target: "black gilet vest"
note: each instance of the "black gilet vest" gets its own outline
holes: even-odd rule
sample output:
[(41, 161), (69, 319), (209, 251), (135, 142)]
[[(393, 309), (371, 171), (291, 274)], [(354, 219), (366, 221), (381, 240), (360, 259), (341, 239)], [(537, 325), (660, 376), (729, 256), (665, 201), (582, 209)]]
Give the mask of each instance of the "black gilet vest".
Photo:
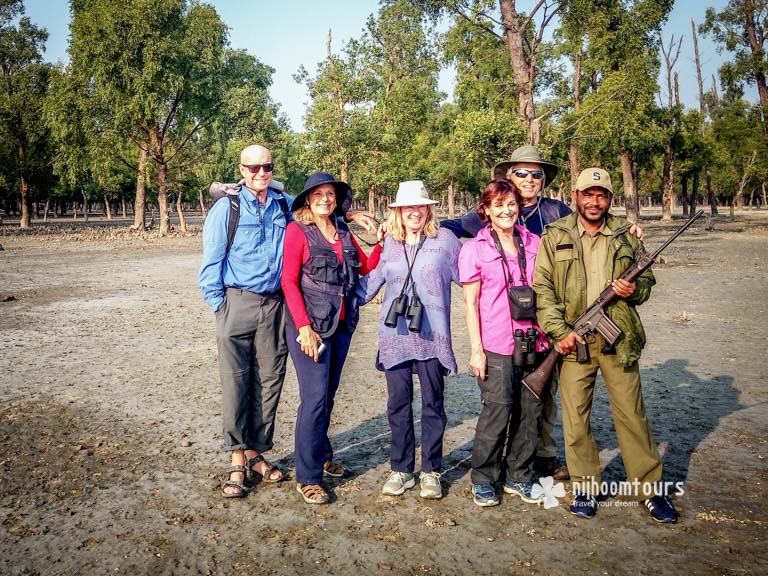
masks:
[(352, 236), (348, 228), (344, 223), (337, 221), (337, 230), (342, 243), (343, 257), (341, 263), (336, 253), (315, 225), (307, 225), (296, 221), (305, 234), (309, 249), (309, 259), (302, 266), (300, 285), (305, 305), (313, 329), (324, 339), (335, 332), (338, 326), (343, 300), (345, 311), (345, 321), (350, 332), (355, 331), (359, 318), (359, 305), (353, 289), (359, 278), (358, 269), (361, 265), (356, 247), (352, 241)]

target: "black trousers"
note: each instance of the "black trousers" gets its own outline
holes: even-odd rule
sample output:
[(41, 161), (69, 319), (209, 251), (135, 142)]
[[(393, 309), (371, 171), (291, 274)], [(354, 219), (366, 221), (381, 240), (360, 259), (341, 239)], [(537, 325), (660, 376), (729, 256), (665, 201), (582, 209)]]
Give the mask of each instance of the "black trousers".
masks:
[(542, 401), (537, 399), (522, 385), (522, 372), (514, 367), (512, 356), (500, 355), (486, 350), (487, 364), (487, 380), (478, 380), (483, 406), (477, 424), (472, 456), (472, 466), (471, 479), (474, 484), (494, 483), (506, 480), (518, 482), (530, 482), (535, 479), (533, 465), (542, 425)]

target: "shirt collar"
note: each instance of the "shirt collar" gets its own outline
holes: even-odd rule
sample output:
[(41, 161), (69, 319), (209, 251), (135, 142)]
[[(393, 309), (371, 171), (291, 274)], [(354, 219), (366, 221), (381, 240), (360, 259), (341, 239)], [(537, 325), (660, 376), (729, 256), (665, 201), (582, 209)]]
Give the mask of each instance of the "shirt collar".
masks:
[[(606, 222), (605, 218), (602, 225), (597, 233), (605, 236), (612, 236), (613, 232)], [(579, 237), (583, 237), (586, 231), (582, 224), (581, 220), (577, 216), (577, 228)]]
[[(245, 184), (241, 184), (241, 197), (246, 199), (246, 201), (255, 206), (258, 201), (257, 197), (247, 187)], [(268, 202), (268, 198), (271, 197), (276, 200), (278, 197), (277, 193), (270, 187), (267, 191), (267, 204)]]

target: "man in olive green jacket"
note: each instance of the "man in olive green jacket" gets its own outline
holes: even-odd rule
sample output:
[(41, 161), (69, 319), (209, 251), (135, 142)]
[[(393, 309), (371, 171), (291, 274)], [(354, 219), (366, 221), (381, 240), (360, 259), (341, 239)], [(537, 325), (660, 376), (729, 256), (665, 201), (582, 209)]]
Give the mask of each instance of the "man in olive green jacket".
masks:
[[(676, 522), (677, 514), (661, 486), (662, 466), (646, 417), (641, 389), (638, 363), (646, 338), (636, 307), (648, 299), (655, 280), (650, 268), (631, 283), (618, 278), (634, 261), (635, 255), (642, 247), (641, 242), (628, 232), (631, 223), (608, 214), (613, 193), (609, 174), (600, 168), (590, 168), (580, 173), (573, 193), (578, 211), (548, 225), (541, 238), (533, 286), (537, 295), (537, 320), (550, 340), (564, 355), (560, 373), (560, 386), (566, 459), (574, 487), (574, 499), (569, 510), (578, 516), (589, 518), (595, 515), (601, 480), (597, 445), (591, 432), (590, 418), (595, 382), (599, 370), (603, 377), (612, 409), (617, 438), (628, 477), (628, 492), (642, 499), (657, 522)], [(614, 347), (606, 348), (604, 338), (597, 332), (593, 341), (587, 343), (573, 331), (573, 323), (609, 284), (618, 297), (608, 306), (607, 313), (622, 332)], [(576, 341), (588, 346), (589, 360), (584, 363), (576, 362)]]

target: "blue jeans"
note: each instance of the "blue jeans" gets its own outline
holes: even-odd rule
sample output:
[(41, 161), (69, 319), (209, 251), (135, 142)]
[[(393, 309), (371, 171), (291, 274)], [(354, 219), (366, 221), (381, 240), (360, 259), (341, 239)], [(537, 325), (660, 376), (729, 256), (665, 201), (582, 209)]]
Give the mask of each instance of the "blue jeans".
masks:
[(422, 400), (422, 417), (421, 421), (422, 439), (422, 472), (441, 471), (442, 464), (443, 437), (447, 421), (444, 405), (444, 369), (436, 357), (425, 361), (415, 360), (408, 361), (385, 371), (388, 393), (387, 414), (392, 436), (390, 462), (392, 470), (400, 472), (413, 473), (415, 466), (415, 438), (412, 406), (413, 394), (413, 372), (419, 376)]
[(323, 477), (323, 464), (333, 459), (333, 450), (328, 436), (328, 432), (335, 395), (339, 385), (342, 371), (352, 339), (352, 335), (343, 320), (334, 334), (324, 339), (326, 349), (315, 364), (311, 357), (304, 354), (296, 340), (298, 332), (290, 320), (286, 325), (286, 336), (289, 352), (296, 370), (299, 387), (300, 397), (295, 430), (295, 439), (296, 481), (302, 484), (320, 484)]

